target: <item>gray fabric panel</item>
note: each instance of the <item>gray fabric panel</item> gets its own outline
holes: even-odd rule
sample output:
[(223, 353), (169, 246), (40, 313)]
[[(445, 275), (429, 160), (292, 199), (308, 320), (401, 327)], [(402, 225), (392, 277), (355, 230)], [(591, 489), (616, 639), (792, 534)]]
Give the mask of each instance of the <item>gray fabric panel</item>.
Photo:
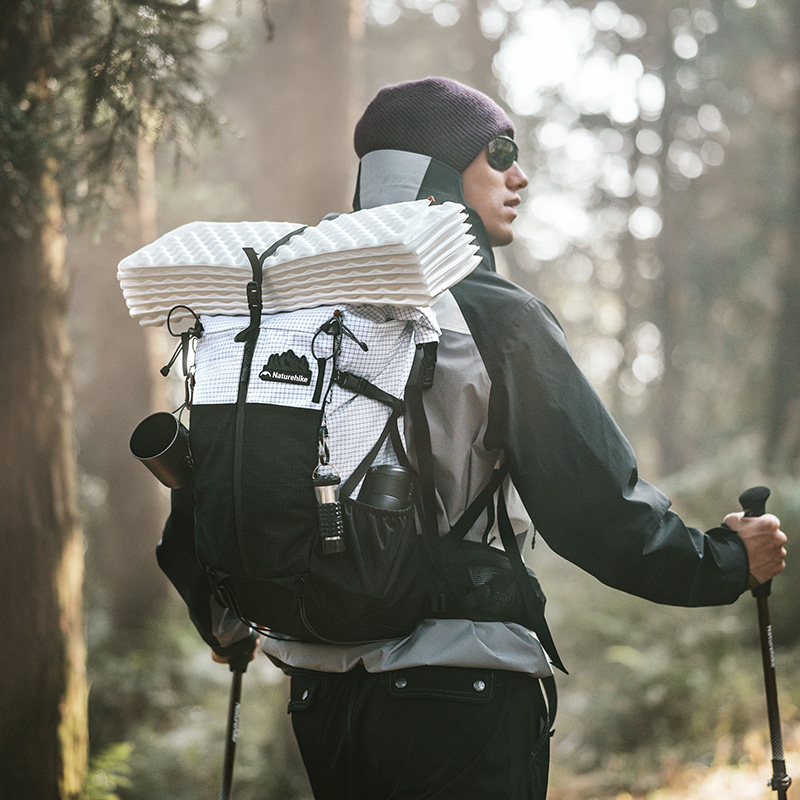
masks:
[(413, 200), (417, 199), (418, 192), (430, 164), (430, 157), (415, 153), (395, 150), (381, 150), (366, 154), (361, 162), (360, 193), (361, 208), (370, 208), (382, 205)]

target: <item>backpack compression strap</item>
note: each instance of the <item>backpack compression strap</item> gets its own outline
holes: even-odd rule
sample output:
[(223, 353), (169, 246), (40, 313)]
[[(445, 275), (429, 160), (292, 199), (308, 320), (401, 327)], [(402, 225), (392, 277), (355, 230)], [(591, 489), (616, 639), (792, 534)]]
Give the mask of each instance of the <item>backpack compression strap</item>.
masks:
[(388, 406), (400, 415), (405, 414), (405, 405), (403, 401), (384, 391), (366, 379), (358, 376), (353, 373), (336, 369), (331, 380), (341, 387), (382, 403)]
[(258, 257), (254, 249), (249, 247), (243, 248), (250, 262), (253, 278), (246, 287), (251, 323), (234, 337), (234, 341), (245, 343), (240, 371), (235, 416), (233, 485), (234, 489), (234, 519), (240, 558), (247, 571), (247, 562), (245, 558), (243, 519), (243, 497), (242, 480), (245, 407), (253, 357), (260, 329), (261, 315), (263, 307), (262, 291), (263, 265), (266, 259), (291, 238), (305, 230), (306, 226), (294, 230), (274, 243)]
[[(406, 403), (381, 389), (366, 379), (351, 373), (336, 369), (331, 379), (341, 387), (382, 403), (391, 409), (391, 413), (376, 443), (340, 488), (340, 498), (348, 498), (357, 485), (364, 477), (380, 451), (387, 438), (390, 437), (396, 454), (402, 466), (411, 469), (399, 432), (398, 418), (406, 413)], [(424, 358), (422, 348), (417, 348), (405, 390), (420, 378), (422, 362)], [(428, 380), (432, 384), (432, 374)]]
[(463, 539), (473, 526), (484, 509), (489, 513), (489, 520), (487, 524), (487, 532), (492, 527), (494, 519), (493, 511), (494, 507), (493, 497), (502, 484), (508, 474), (508, 467), (504, 464), (495, 469), (489, 481), (448, 532), (447, 537), (454, 541)]
[(306, 225), (294, 230), (275, 242), (259, 256), (252, 247), (242, 248), (247, 256), (251, 266), (253, 278), (247, 285), (246, 289), (250, 319), (250, 325), (235, 336), (235, 342), (244, 342), (253, 332), (259, 330), (261, 314), (263, 307), (262, 284), (263, 278), (263, 265), (266, 259), (272, 255), (281, 246), (287, 242), (294, 236), (305, 231)]

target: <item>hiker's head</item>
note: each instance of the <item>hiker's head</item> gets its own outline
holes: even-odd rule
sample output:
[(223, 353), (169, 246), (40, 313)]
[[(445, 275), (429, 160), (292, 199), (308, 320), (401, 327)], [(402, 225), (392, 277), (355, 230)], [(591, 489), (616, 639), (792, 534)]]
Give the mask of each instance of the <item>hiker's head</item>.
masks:
[[(421, 153), (449, 165), (462, 174), (465, 201), (481, 216), (493, 246), (508, 244), (513, 238), (511, 226), (516, 216), (515, 206), (520, 202), (518, 191), (529, 183), (515, 159), (517, 149), (506, 140), (513, 139), (514, 126), (504, 111), (487, 95), (451, 79), (433, 77), (386, 86), (378, 92), (356, 125), (354, 143), (359, 158), (374, 150), (393, 149)], [(514, 156), (508, 164), (509, 152)]]

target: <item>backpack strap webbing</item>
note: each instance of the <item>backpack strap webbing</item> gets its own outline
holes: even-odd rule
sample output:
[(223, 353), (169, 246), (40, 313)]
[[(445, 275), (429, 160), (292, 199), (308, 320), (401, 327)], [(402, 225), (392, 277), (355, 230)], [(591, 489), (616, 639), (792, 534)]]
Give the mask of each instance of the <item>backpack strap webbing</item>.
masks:
[(432, 449), (429, 426), (423, 403), (423, 392), (432, 385), (437, 357), (437, 342), (418, 345), (418, 353), (421, 352), (421, 357), (412, 372), (415, 380), (410, 380), (406, 389), (405, 398), (411, 416), (413, 437), (419, 478), (418, 501), (424, 545), (427, 553), (437, 571), (444, 575), (442, 551), (437, 522), (437, 506), (435, 490)]
[[(332, 380), (340, 386), (389, 406), (391, 411), (383, 430), (376, 443), (342, 485), (339, 494), (341, 498), (348, 498), (364, 477), (376, 458), (387, 438), (391, 437), (393, 448), (400, 464), (413, 472), (400, 435), (398, 424), (399, 417), (406, 413), (406, 403), (381, 389), (365, 379), (348, 372), (335, 370)], [(422, 367), (425, 352), (419, 346), (415, 351), (414, 358), (405, 389), (406, 394), (410, 386), (423, 379), (432, 382), (432, 374), (424, 373)]]
[(336, 369), (333, 374), (332, 381), (343, 388), (382, 403), (401, 415), (405, 413), (405, 405), (402, 399), (396, 397), (378, 387), (366, 379), (349, 372)]
[(536, 596), (527, 571), (525, 567), (511, 522), (506, 507), (504, 492), (500, 491), (498, 495), (498, 512), (497, 519), (500, 536), (504, 549), (510, 562), (511, 568), (530, 622), (530, 626), (536, 633), (542, 645), (555, 666), (566, 673), (567, 671), (557, 651), (543, 612), (543, 604)]
[(376, 458), (386, 440), (397, 426), (397, 422), (399, 415), (397, 409), (392, 411), (377, 441), (344, 483), (340, 486), (339, 495), (340, 499), (345, 499), (349, 497), (355, 488), (364, 477)]
[(247, 561), (245, 557), (243, 518), (243, 455), (245, 408), (253, 357), (260, 329), (261, 313), (263, 308), (262, 295), (263, 264), (279, 247), (304, 230), (308, 226), (303, 226), (292, 231), (275, 242), (259, 256), (252, 247), (242, 248), (250, 261), (253, 278), (246, 287), (250, 320), (249, 326), (235, 335), (234, 341), (244, 343), (238, 386), (235, 415), (233, 467), (234, 521), (240, 560), (246, 572), (248, 572)]
[(233, 478), (234, 521), (240, 560), (247, 573), (247, 562), (244, 557), (246, 552), (243, 521), (243, 453), (245, 414), (246, 397), (250, 378), (252, 361), (259, 332), (258, 324), (247, 336), (245, 343), (239, 379), (235, 415), (234, 433)]
[(508, 474), (508, 467), (504, 464), (494, 469), (489, 481), (474, 499), (448, 533), (447, 537), (455, 541), (463, 539), (473, 526), (484, 509), (493, 510), (495, 494), (502, 484)]
[(235, 342), (244, 342), (254, 330), (258, 331), (263, 305), (262, 289), (263, 275), (263, 265), (266, 259), (272, 255), (280, 247), (296, 235), (303, 232), (307, 226), (303, 226), (290, 232), (272, 244), (259, 257), (253, 247), (244, 247), (243, 251), (247, 255), (252, 271), (252, 280), (247, 284), (246, 289), (250, 319), (250, 324), (235, 336)]
[(552, 675), (544, 678), (540, 679), (546, 696), (548, 712), (548, 721), (550, 737), (554, 734), (553, 726), (556, 718), (557, 710), (557, 690), (555, 678)]

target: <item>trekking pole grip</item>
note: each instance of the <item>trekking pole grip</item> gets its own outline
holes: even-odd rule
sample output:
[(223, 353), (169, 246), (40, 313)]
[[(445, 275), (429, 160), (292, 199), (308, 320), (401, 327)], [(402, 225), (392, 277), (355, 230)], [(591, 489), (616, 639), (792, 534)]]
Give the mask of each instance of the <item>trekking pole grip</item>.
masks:
[[(763, 516), (766, 512), (766, 502), (770, 495), (770, 491), (767, 487), (761, 486), (757, 486), (749, 489), (742, 493), (738, 498), (744, 512), (744, 517), (756, 517)], [(757, 598), (760, 597), (769, 597), (771, 590), (771, 580), (757, 586), (752, 591), (752, 595)]]

